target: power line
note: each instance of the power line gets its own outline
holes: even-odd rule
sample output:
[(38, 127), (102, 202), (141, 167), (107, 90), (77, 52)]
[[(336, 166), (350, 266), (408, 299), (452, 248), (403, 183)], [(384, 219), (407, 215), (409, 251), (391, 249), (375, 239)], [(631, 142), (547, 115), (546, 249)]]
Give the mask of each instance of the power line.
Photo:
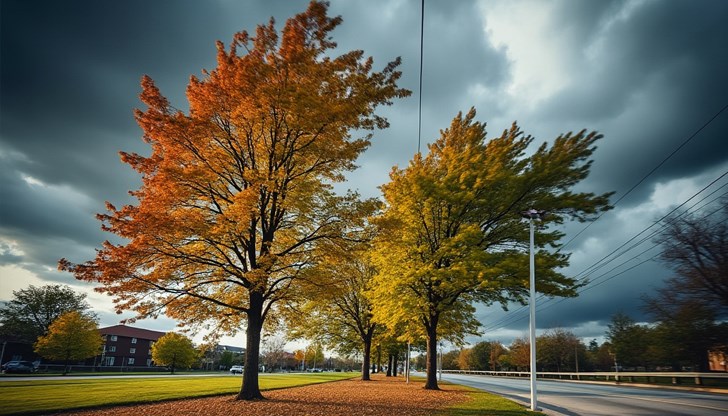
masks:
[[(650, 176), (660, 168), (679, 151), (699, 134), (703, 130), (724, 112), (728, 108), (728, 104), (726, 104), (714, 115), (685, 140), (666, 157), (656, 166), (645, 175), (624, 194), (614, 202), (612, 206), (614, 207), (646, 180)], [(589, 223), (580, 231), (575, 235), (560, 248), (559, 251), (567, 246), (577, 238), (593, 224), (601, 218), (604, 214), (604, 211), (593, 221)]]
[[(728, 175), (728, 171), (726, 171), (658, 220), (635, 235), (597, 262), (578, 273), (574, 277), (585, 275), (576, 281), (584, 280), (588, 275), (592, 274), (628, 253), (645, 242), (650, 240), (669, 225), (681, 217), (690, 213), (699, 211), (720, 199), (724, 198), (728, 192), (723, 193), (701, 205), (705, 201), (713, 196), (728, 185), (725, 183), (696, 202), (680, 214), (669, 219), (674, 213)], [(656, 256), (651, 256), (628, 268), (611, 275), (611, 273), (632, 261), (637, 260), (646, 253), (660, 246), (655, 243), (648, 248), (624, 261), (597, 277), (576, 293), (580, 294), (603, 284), (656, 258)], [(527, 306), (522, 306), (506, 316), (486, 326), (483, 330), (486, 332), (526, 319), (524, 312)], [(547, 309), (570, 298), (547, 298), (546, 302), (541, 304), (540, 311)], [(627, 245), (659, 223), (663, 225), (627, 248), (622, 250)], [(722, 206), (703, 216), (703, 218), (707, 218), (722, 210)], [(541, 300), (548, 296), (541, 294), (537, 300)], [(616, 253), (619, 253), (608, 261), (604, 261)]]
[(419, 80), (419, 95), (418, 118), (418, 136), (417, 153), (420, 153), (421, 134), (422, 124), (422, 94), (423, 72), (424, 41), (424, 10), (425, 0), (422, 0), (421, 5), (421, 13), (420, 48), (420, 57)]

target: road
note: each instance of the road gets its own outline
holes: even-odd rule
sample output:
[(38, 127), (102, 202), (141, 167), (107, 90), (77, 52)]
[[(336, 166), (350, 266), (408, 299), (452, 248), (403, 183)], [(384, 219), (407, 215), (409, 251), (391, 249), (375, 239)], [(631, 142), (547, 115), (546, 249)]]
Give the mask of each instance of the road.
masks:
[[(628, 416), (664, 416), (671, 415), (682, 416), (693, 415), (698, 416), (728, 415), (728, 394), (697, 392), (681, 390), (633, 387), (597, 384), (563, 382), (548, 380), (539, 380), (537, 384), (537, 396), (539, 408), (548, 415), (585, 416), (613, 415)], [(530, 406), (530, 385), (528, 379), (519, 379), (487, 376), (452, 374), (443, 374), (443, 380), (476, 388), (503, 396)]]

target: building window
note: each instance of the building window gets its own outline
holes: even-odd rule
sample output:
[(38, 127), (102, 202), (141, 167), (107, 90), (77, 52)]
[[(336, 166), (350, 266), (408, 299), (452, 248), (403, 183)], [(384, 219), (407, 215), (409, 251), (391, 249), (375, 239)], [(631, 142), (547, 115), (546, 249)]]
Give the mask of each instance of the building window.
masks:
[(146, 361), (147, 365), (147, 367), (151, 366), (152, 359), (151, 361), (151, 359), (147, 359)]
[(148, 351), (148, 355), (152, 355), (152, 349), (149, 349)]
[(115, 335), (111, 335), (111, 341), (117, 341), (117, 336)]
[(106, 357), (106, 366), (112, 366), (114, 365), (115, 357)]
[(135, 354), (136, 352), (136, 348), (130, 348), (130, 354)]
[(132, 338), (131, 342), (132, 344), (136, 344), (137, 342), (137, 338)]
[(116, 346), (109, 346), (108, 349), (109, 352), (116, 352)]
[(129, 358), (127, 364), (130, 365), (134, 365), (135, 359), (133, 358)]

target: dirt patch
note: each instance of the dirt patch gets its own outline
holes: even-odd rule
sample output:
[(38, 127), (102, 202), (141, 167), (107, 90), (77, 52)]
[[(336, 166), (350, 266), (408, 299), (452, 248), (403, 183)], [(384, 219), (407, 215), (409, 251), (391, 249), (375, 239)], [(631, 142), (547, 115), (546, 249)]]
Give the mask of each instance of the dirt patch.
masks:
[(423, 390), (423, 382), (414, 382), (406, 383), (402, 377), (392, 378), (377, 374), (372, 376), (372, 381), (347, 380), (265, 392), (266, 400), (253, 402), (237, 401), (234, 395), (195, 399), (178, 400), (152, 404), (121, 406), (95, 410), (82, 411), (62, 414), (67, 415), (99, 416), (104, 415), (221, 415), (271, 416), (276, 415), (292, 416), (339, 415), (363, 416), (368, 415), (391, 414), (399, 416), (422, 416), (431, 415), (440, 409), (467, 399), (466, 393), (448, 385), (441, 391)]

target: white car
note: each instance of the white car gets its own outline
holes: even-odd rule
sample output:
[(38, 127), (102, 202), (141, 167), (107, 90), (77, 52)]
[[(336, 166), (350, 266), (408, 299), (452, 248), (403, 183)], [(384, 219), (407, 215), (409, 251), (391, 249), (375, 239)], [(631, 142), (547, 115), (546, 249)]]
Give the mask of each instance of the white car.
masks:
[(243, 369), (244, 367), (240, 365), (233, 365), (229, 370), (231, 374), (241, 374), (243, 373)]

